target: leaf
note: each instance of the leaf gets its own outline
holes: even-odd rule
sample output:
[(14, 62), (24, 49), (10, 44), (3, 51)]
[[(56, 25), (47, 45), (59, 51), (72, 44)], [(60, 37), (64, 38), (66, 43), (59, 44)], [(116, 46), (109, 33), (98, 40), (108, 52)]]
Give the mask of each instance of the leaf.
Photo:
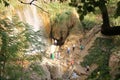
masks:
[(4, 0), (3, 2), (5, 6), (5, 7), (9, 6), (9, 3), (8, 2)]
[(120, 0), (117, 4), (117, 8), (114, 16), (116, 19), (119, 15), (120, 17)]
[(84, 12), (81, 14), (86, 15), (87, 15), (87, 10), (84, 10), (86, 11), (82, 11)]
[(81, 22), (84, 18), (84, 15), (82, 13), (80, 16), (80, 17)]
[(84, 1), (86, 0), (81, 0), (82, 3), (86, 2)]
[(78, 3), (78, 1), (76, 0), (71, 0), (71, 3), (68, 4), (71, 6), (77, 7)]
[(79, 5), (78, 8), (81, 9), (82, 7), (83, 6)]
[(92, 6), (88, 6), (87, 9), (88, 12), (94, 12), (94, 8)]

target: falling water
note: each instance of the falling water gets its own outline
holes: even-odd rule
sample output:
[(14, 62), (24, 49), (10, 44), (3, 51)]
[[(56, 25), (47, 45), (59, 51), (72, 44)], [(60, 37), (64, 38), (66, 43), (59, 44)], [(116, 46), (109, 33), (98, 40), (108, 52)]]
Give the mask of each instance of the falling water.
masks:
[(41, 20), (40, 15), (39, 17), (35, 6), (31, 5), (32, 6), (26, 7), (23, 11), (23, 13), (20, 12), (22, 11), (19, 11), (17, 12), (19, 16), (19, 17), (23, 22), (25, 20), (27, 23), (33, 26), (33, 30), (36, 31), (40, 30), (42, 28), (43, 24), (42, 19)]
[[(37, 33), (39, 31), (41, 32), (39, 34), (43, 36), (38, 36), (38, 41), (40, 42), (41, 40), (41, 42), (46, 44), (47, 43), (45, 39), (44, 31), (44, 27), (43, 22), (41, 18), (38, 14), (36, 7), (32, 5), (26, 7), (21, 11), (18, 10), (17, 13), (21, 21), (24, 21), (30, 25), (33, 26), (33, 30)], [(37, 49), (34, 49), (32, 53), (40, 52), (37, 50)], [(41, 50), (44, 50), (45, 49), (41, 44)], [(33, 46), (32, 44), (32, 48), (35, 48), (36, 47), (35, 43)]]

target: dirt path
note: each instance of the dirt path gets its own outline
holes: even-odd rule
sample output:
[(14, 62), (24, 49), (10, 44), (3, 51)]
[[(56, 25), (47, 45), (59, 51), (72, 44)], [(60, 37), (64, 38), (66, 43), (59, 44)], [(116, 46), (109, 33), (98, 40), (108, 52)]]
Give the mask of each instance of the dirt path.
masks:
[[(70, 60), (74, 59), (75, 63), (74, 64), (76, 72), (78, 72), (79, 76), (80, 74), (80, 80), (86, 80), (84, 79), (88, 76), (86, 76), (85, 68), (83, 68), (80, 64), (80, 62), (82, 62), (84, 57), (87, 55), (88, 55), (88, 51), (93, 44), (96, 38), (100, 35), (99, 30), (100, 32), (100, 28), (96, 27), (95, 27), (92, 29), (86, 34), (85, 39), (83, 39), (81, 45), (82, 43), (85, 47), (85, 49), (80, 51), (79, 47), (80, 45), (80, 43), (77, 44), (76, 47), (75, 51), (70, 52), (72, 53), (70, 57), (68, 58), (68, 55), (65, 55), (64, 58), (65, 59), (69, 59)], [(79, 70), (80, 72), (77, 71)], [(63, 52), (65, 53), (65, 51)], [(81, 75), (82, 74), (84, 75)]]
[[(45, 58), (42, 63), (44, 63), (44, 64), (49, 62), (49, 64), (54, 65), (58, 65), (58, 64), (62, 66), (64, 68), (64, 72), (68, 74), (66, 76), (68, 79), (71, 75), (73, 71), (77, 71), (75, 72), (81, 77), (78, 79), (82, 80), (86, 80), (84, 79), (88, 76), (87, 75), (85, 71), (85, 68), (80, 65), (80, 62), (82, 62), (85, 56), (88, 55), (88, 51), (93, 44), (93, 43), (98, 36), (100, 35), (99, 30), (100, 32), (100, 28), (99, 27), (95, 27), (93, 28), (88, 32), (87, 33), (84, 37), (84, 39), (82, 39), (82, 43), (81, 44), (83, 44), (85, 46), (84, 50), (80, 51), (79, 46), (80, 46), (80, 43), (78, 42), (76, 42), (76, 46), (75, 51), (71, 51), (70, 55), (69, 56), (66, 52), (66, 49), (62, 49), (61, 52), (61, 59), (56, 59), (56, 58), (53, 60)], [(70, 70), (71, 64), (68, 63), (73, 59), (74, 59), (74, 65)], [(58, 47), (56, 47), (57, 49), (58, 51)], [(79, 34), (78, 37), (79, 39)]]

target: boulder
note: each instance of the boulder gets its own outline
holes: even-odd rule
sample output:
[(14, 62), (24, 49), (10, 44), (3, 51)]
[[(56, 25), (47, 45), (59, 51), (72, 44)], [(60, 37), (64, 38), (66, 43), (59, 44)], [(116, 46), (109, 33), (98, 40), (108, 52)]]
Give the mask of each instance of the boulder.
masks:
[(57, 66), (58, 65), (54, 66), (49, 66), (49, 70), (51, 74), (51, 78), (52, 80), (56, 80), (62, 78), (62, 74), (63, 74), (62, 70), (59, 65)]
[(51, 76), (49, 75), (51, 75), (46, 65), (41, 65), (41, 66), (44, 71), (44, 75), (42, 75), (42, 80), (47, 80), (45, 79), (50, 80), (51, 80)]
[(55, 18), (54, 22), (51, 23), (50, 37), (55, 40), (57, 40), (57, 45), (61, 45), (60, 46), (64, 44), (65, 41), (69, 34), (70, 34), (72, 28), (73, 29), (75, 27), (77, 27), (75, 26), (79, 24), (77, 24), (79, 20), (77, 16), (76, 12), (66, 11), (67, 12), (63, 12), (57, 15), (56, 16), (56, 20)]

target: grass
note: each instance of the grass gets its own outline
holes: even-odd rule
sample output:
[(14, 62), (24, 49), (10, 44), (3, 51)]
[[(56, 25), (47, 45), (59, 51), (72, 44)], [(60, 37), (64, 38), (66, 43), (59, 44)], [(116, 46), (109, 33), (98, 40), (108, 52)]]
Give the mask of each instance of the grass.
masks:
[(115, 26), (119, 26), (120, 24), (120, 17), (116, 18), (110, 18), (111, 22), (110, 21), (111, 25)]
[[(99, 15), (96, 16), (92, 13), (90, 13), (85, 16), (83, 21), (81, 22), (83, 26), (83, 29), (88, 30), (92, 29), (94, 26), (101, 24), (101, 18), (100, 20)], [(97, 17), (99, 18), (96, 18)]]
[(63, 3), (61, 4), (57, 2), (52, 2), (54, 3), (49, 3), (47, 6), (48, 12), (49, 10), (51, 20), (55, 19), (58, 15), (59, 14), (61, 14), (63, 12), (67, 12), (68, 10), (68, 12), (72, 10), (73, 8), (68, 5), (67, 3)]

